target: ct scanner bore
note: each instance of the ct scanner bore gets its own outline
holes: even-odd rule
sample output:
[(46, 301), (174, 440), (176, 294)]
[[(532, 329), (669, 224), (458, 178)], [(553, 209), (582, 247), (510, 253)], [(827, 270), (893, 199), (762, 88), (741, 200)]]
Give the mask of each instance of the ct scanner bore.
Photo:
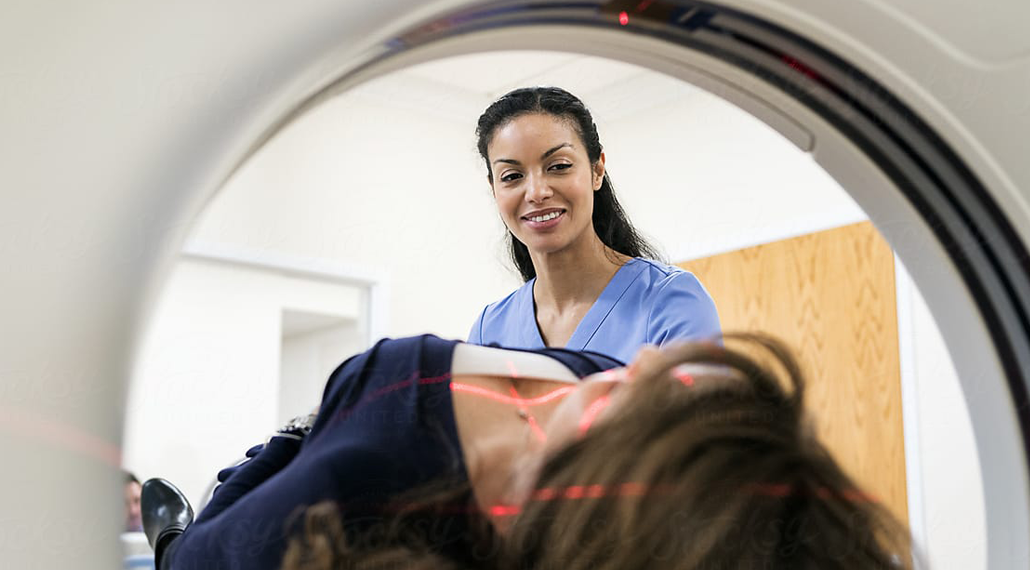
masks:
[[(1030, 100), (1030, 45), (998, 41), (971, 55), (968, 37), (905, 2), (827, 6), (813, 2), (589, 2), (489, 3), (455, 0), (427, 4), (390, 0), (356, 9), (318, 2), (287, 17), (240, 4), (251, 17), (232, 48), (220, 43), (224, 30), (242, 27), (228, 7), (202, 21), (187, 8), (159, 12), (108, 1), (99, 14), (83, 14), (61, 39), (33, 38), (29, 31), (53, 22), (45, 6), (17, 6), (3, 21), (23, 24), (0, 40), (19, 48), (3, 60), (5, 76), (16, 79), (24, 65), (50, 66), (36, 76), (5, 85), (3, 150), (10, 163), (2, 224), (7, 242), (0, 259), (15, 269), (0, 308), (8, 318), (3, 331), (0, 439), (21, 468), (0, 474), (6, 511), (0, 555), (17, 568), (81, 566), (84, 559), (109, 568), (115, 561), (116, 496), (110, 442), (117, 441), (120, 383), (130, 356), (131, 322), (145, 318), (146, 302), (183, 233), (185, 222), (238, 164), (291, 117), (351, 84), (412, 62), (477, 50), (523, 48), (566, 49), (631, 61), (686, 79), (739, 104), (811, 152), (871, 216), (920, 284), (952, 352), (967, 395), (984, 473), (989, 567), (1024, 567), (1030, 562), (1027, 463), (1030, 434), (1030, 274), (1027, 195), (1030, 167), (1013, 151), (1030, 121), (1027, 110), (1008, 111), (1004, 133), (994, 117), (1015, 100)], [(119, 109), (119, 92), (138, 75), (138, 64), (148, 64), (158, 78), (188, 71), (225, 75), (227, 84), (250, 95), (249, 105), (202, 91), (175, 102), (139, 99), (132, 110)], [(935, 64), (988, 89), (966, 109), (936, 92), (923, 71)], [(53, 98), (84, 63), (108, 62), (103, 72), (85, 81), (91, 89)], [(989, 10), (995, 22), (1027, 16), (1027, 7), (999, 2)], [(189, 46), (175, 34), (147, 43), (135, 31), (158, 25), (186, 33)], [(95, 487), (111, 491), (104, 505), (93, 504)], [(104, 113), (118, 117), (116, 128), (102, 129)], [(67, 194), (75, 186), (89, 190), (83, 196)], [(75, 49), (53, 48), (65, 38)], [(260, 82), (246, 74), (264, 70)]]

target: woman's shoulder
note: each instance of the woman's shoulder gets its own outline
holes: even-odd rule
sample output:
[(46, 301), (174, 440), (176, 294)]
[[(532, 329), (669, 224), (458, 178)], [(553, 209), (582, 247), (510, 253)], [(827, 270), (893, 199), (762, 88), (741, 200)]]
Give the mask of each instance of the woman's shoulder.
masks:
[(650, 259), (637, 257), (630, 260), (626, 265), (632, 268), (637, 268), (644, 282), (659, 289), (672, 288), (702, 288), (701, 283), (693, 273), (677, 266)]
[(506, 296), (485, 306), (478, 317), (474, 322), (467, 341), (477, 344), (488, 344), (495, 342), (504, 345), (515, 345), (511, 336), (516, 329), (511, 325), (520, 319), (527, 307), (532, 308), (532, 287), (534, 280), (530, 280)]
[(485, 306), (482, 315), (483, 320), (486, 321), (504, 317), (513, 311), (523, 303), (524, 303), (526, 294), (531, 295), (533, 280), (530, 280), (517, 288), (504, 297)]
[(635, 262), (642, 266), (637, 306), (647, 306), (648, 343), (659, 345), (672, 338), (695, 339), (717, 337), (721, 332), (718, 313), (713, 299), (701, 282), (693, 273), (678, 267), (647, 259), (635, 258)]

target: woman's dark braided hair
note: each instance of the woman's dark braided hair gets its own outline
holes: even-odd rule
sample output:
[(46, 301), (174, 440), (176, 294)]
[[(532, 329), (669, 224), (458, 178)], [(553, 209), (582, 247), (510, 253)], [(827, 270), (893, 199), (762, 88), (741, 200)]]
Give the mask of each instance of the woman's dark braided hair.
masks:
[[(534, 87), (516, 89), (504, 95), (489, 106), (479, 118), (476, 131), (479, 153), (486, 163), (488, 175), (492, 181), (492, 171), (488, 154), (488, 146), (497, 130), (519, 116), (535, 113), (548, 114), (567, 121), (575, 128), (585, 146), (591, 165), (600, 159), (602, 148), (596, 126), (590, 113), (581, 100), (565, 90), (555, 87)], [(615, 195), (610, 177), (606, 171), (601, 187), (594, 195), (594, 205), (592, 215), (594, 229), (601, 241), (610, 249), (627, 256), (660, 259), (659, 251), (643, 238), (632, 225)], [(507, 236), (511, 259), (526, 282), (537, 276), (528, 250), (509, 230)]]

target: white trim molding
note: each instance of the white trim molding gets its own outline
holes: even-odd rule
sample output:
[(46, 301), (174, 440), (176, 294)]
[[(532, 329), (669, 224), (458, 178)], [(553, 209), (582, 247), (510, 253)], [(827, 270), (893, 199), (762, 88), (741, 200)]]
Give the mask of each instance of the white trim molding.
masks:
[(908, 515), (908, 524), (914, 545), (919, 553), (928, 547), (927, 537), (920, 421), (920, 408), (912, 294), (914, 283), (897, 256), (895, 254), (895, 287), (902, 409)]
[(389, 323), (389, 272), (381, 268), (360, 267), (322, 258), (294, 255), (248, 247), (196, 240), (189, 240), (180, 253), (182, 257), (229, 264), (279, 273), (285, 275), (332, 282), (361, 287), (365, 289), (367, 296), (366, 317), (367, 321), (366, 334), (369, 347), (387, 334)]

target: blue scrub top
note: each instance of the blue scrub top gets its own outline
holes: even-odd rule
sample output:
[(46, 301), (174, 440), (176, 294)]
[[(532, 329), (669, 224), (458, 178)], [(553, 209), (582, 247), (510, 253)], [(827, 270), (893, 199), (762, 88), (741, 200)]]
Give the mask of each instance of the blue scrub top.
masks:
[[(716, 339), (722, 334), (715, 303), (695, 276), (679, 268), (640, 258), (633, 258), (619, 269), (575, 330), (565, 348), (572, 350), (589, 350), (604, 354), (628, 363), (644, 344), (661, 345), (673, 339), (698, 340)], [(533, 294), (534, 278), (503, 299), (487, 306), (472, 327), (468, 342), (474, 344), (530, 349), (545, 348), (536, 320)]]

